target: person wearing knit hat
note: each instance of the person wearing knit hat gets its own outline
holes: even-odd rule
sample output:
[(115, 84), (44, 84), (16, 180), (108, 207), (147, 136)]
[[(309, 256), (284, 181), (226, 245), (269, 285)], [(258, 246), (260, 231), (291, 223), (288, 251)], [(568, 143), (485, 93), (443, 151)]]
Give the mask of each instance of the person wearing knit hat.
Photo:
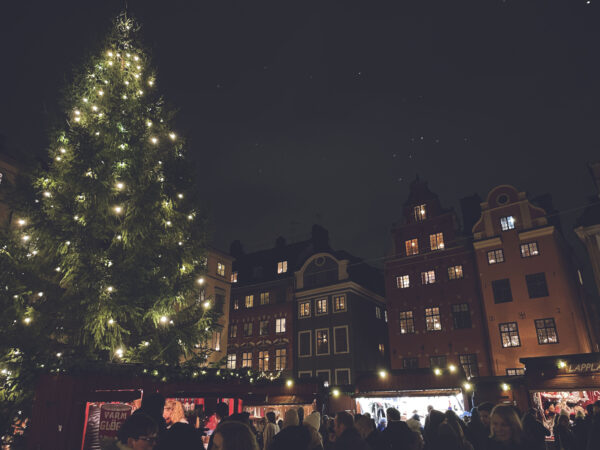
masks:
[(321, 423), (320, 416), (320, 412), (314, 411), (308, 416), (304, 418), (303, 425), (309, 430), (311, 440), (308, 448), (311, 450), (323, 450), (323, 444), (322, 437), (319, 431)]
[(270, 450), (305, 450), (308, 448), (311, 438), (309, 428), (299, 425), (299, 421), (298, 414), (296, 409), (290, 409), (285, 412), (282, 429), (278, 434), (274, 436)]

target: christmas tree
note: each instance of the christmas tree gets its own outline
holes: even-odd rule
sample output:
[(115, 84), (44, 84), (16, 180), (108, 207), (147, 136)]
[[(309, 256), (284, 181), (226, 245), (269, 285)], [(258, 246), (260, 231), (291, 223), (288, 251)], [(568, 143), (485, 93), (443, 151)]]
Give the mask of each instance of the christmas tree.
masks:
[(34, 371), (43, 368), (59, 371), (88, 361), (129, 362), (175, 365), (197, 365), (205, 361), (207, 341), (217, 315), (210, 299), (199, 301), (206, 261), (205, 226), (200, 207), (200, 198), (186, 159), (184, 142), (172, 127), (174, 115), (157, 90), (158, 79), (139, 40), (139, 26), (123, 14), (117, 18), (100, 54), (91, 57), (75, 77), (64, 98), (64, 126), (51, 134), (48, 167), (36, 174), (28, 188), (22, 188), (11, 197), (16, 200), (13, 236), (4, 236), (5, 244), (0, 255), (3, 315), (0, 334), (0, 363), (2, 388), (0, 398), (18, 407)]

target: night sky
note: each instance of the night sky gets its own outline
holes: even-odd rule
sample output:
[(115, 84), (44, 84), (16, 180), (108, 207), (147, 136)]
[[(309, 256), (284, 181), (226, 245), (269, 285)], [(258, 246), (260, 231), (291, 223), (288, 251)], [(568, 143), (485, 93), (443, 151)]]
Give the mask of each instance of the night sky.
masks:
[[(169, 102), (180, 109), (176, 131), (187, 138), (211, 212), (214, 245), (227, 250), (232, 239), (241, 239), (247, 251), (272, 246), (278, 234), (291, 241), (306, 238), (313, 222), (329, 228), (332, 244), (378, 264), (390, 248), (389, 228), (399, 219), (410, 181), (419, 173), (447, 206), (457, 206), (459, 198), (476, 193), (484, 197), (494, 185), (508, 183), (535, 196), (550, 191), (568, 232), (593, 188), (585, 163), (599, 158), (600, 46), (600, 0), (576, 0), (372, 1), (168, 1), (128, 0), (129, 11), (142, 23), (144, 40), (152, 51), (160, 88)], [(5, 2), (0, 11), (0, 129), (10, 151), (44, 156), (47, 145), (47, 129), (55, 123), (61, 91), (88, 51), (95, 50), (124, 1), (40, 1)]]

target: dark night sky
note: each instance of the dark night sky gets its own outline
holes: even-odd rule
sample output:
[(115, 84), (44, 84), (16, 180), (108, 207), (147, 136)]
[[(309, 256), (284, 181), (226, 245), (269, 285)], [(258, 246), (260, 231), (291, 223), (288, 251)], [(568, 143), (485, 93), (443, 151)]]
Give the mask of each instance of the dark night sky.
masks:
[[(145, 43), (152, 49), (160, 87), (169, 101), (180, 109), (177, 128), (188, 140), (190, 152), (199, 164), (198, 174), (212, 212), (215, 245), (227, 249), (231, 240), (240, 238), (248, 251), (272, 245), (277, 235), (303, 238), (315, 221), (328, 228), (334, 245), (376, 262), (389, 250), (389, 228), (399, 218), (410, 180), (418, 173), (448, 206), (456, 206), (459, 198), (477, 192), (483, 197), (496, 184), (510, 183), (533, 195), (552, 192), (557, 208), (565, 212), (582, 206), (594, 189), (584, 163), (599, 158), (600, 53), (599, 0), (529, 1), (525, 0), (363, 1), (169, 1), (129, 0), (129, 9), (142, 23)], [(58, 98), (74, 67), (99, 40), (124, 2), (116, 1), (35, 1), (4, 2), (0, 15), (0, 129), (12, 151), (45, 154), (46, 131), (56, 115)], [(579, 211), (563, 214), (568, 230)]]

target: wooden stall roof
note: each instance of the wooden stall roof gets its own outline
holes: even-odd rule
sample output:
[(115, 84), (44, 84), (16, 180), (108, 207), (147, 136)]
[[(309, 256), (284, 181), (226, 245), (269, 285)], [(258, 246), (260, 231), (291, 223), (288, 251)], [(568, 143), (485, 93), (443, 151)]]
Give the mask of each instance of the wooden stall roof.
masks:
[(519, 360), (525, 365), (525, 382), (530, 391), (582, 390), (591, 389), (600, 389), (600, 353), (589, 353), (587, 354), (581, 354), (561, 355), (550, 357), (523, 358)]
[(358, 378), (355, 387), (355, 396), (370, 395), (380, 395), (384, 393), (396, 395), (401, 392), (405, 395), (436, 395), (431, 393), (437, 392), (441, 395), (446, 395), (451, 391), (460, 391), (463, 384), (466, 380), (465, 373), (458, 369), (453, 373), (446, 370), (441, 375), (437, 375), (429, 368), (421, 369), (406, 369), (390, 371), (386, 372), (384, 378), (378, 373), (364, 374)]

